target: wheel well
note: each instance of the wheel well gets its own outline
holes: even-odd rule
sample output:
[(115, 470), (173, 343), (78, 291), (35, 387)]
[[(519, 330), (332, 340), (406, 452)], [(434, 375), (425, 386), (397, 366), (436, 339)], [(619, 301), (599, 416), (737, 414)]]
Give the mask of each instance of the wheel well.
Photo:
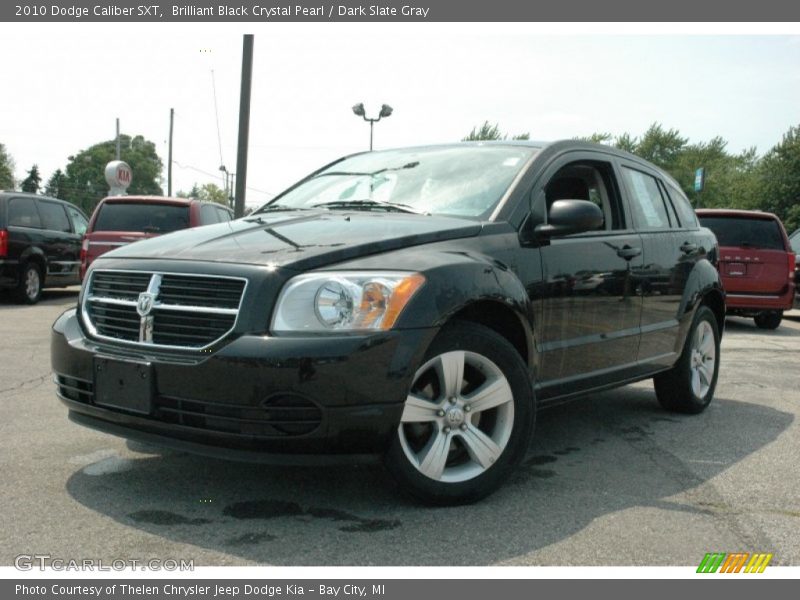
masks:
[(23, 274), (22, 270), (25, 264), (30, 263), (36, 264), (39, 268), (40, 272), (40, 284), (43, 288), (45, 281), (46, 275), (46, 271), (47, 271), (44, 258), (41, 255), (33, 253), (35, 254), (30, 254), (20, 263), (19, 277), (22, 278)]
[(725, 308), (724, 301), (721, 294), (717, 291), (711, 291), (704, 296), (701, 302), (701, 304), (708, 306), (715, 314), (718, 326), (718, 330), (721, 338), (724, 330), (725, 318)]
[(525, 329), (518, 316), (511, 308), (499, 302), (493, 301), (478, 301), (463, 308), (450, 318), (473, 322), (486, 326), (510, 341), (527, 365), (529, 358), (528, 342), (526, 338)]

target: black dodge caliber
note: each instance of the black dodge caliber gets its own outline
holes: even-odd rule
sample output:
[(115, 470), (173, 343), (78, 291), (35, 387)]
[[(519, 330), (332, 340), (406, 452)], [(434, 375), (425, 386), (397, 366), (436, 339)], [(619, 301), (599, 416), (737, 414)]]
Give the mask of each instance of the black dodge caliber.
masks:
[(710, 403), (716, 384), (726, 302), (716, 267), (717, 247), (713, 233), (701, 227), (679, 185), (661, 170), (633, 156), (604, 146), (579, 142), (462, 144), (372, 152), (343, 158), (310, 175), (246, 218), (142, 241), (108, 253), (94, 262), (85, 280), (77, 307), (61, 315), (52, 328), (52, 362), (59, 394), (75, 423), (134, 440), (232, 459), (301, 462), (381, 457), (402, 488), (427, 503), (473, 502), (496, 489), (522, 459), (532, 436), (537, 408), (587, 393), (653, 377), (656, 398), (668, 410), (697, 414)]

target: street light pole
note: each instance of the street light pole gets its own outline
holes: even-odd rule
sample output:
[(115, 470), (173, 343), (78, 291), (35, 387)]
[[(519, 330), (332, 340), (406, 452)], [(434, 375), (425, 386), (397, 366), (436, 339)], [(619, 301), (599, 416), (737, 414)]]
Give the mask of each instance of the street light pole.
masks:
[(358, 103), (352, 107), (353, 113), (357, 116), (361, 116), (364, 120), (369, 122), (370, 126), (370, 143), (369, 150), (373, 151), (373, 133), (374, 123), (381, 120), (381, 118), (386, 117), (388, 118), (393, 112), (393, 108), (387, 104), (383, 104), (377, 118), (370, 118), (366, 117), (365, 111), (363, 103)]

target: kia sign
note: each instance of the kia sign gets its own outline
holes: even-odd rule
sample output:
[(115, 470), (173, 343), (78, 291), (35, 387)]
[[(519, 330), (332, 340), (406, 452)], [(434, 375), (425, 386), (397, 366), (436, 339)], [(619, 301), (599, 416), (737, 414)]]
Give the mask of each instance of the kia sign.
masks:
[(132, 180), (132, 171), (129, 165), (123, 161), (116, 160), (108, 163), (105, 169), (105, 177), (110, 189), (109, 195), (114, 196), (124, 195)]

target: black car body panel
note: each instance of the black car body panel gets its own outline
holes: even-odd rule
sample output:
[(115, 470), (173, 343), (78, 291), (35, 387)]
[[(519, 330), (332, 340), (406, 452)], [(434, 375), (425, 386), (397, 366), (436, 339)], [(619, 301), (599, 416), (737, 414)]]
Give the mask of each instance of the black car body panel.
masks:
[[(312, 453), (383, 453), (397, 428), (411, 380), (437, 333), (452, 320), (474, 321), (495, 330), (508, 339), (527, 364), (540, 405), (650, 377), (673, 367), (681, 353), (691, 322), (701, 302), (712, 308), (722, 331), (724, 320), (724, 294), (716, 268), (716, 239), (708, 230), (677, 216), (677, 185), (669, 176), (636, 157), (602, 146), (577, 142), (531, 145), (539, 150), (494, 207), (489, 220), (365, 210), (319, 210), (265, 211), (231, 223), (183, 231), (120, 248), (98, 259), (90, 271), (195, 274), (238, 277), (248, 281), (232, 331), (202, 349), (176, 349), (93, 336), (85, 314), (86, 282), (78, 309), (65, 313), (53, 326), (52, 359), (62, 401), (87, 424), (121, 435), (140, 433), (214, 448), (294, 455)], [(272, 318), (280, 293), (297, 274), (335, 272), (393, 271), (423, 274), (425, 280), (388, 331), (279, 333), (271, 330)], [(587, 197), (598, 202), (604, 212), (604, 229), (546, 239), (536, 234), (536, 227), (546, 222), (554, 175), (572, 170), (597, 185)], [(144, 415), (94, 404), (97, 361), (107, 358), (147, 365), (155, 378), (152, 410)], [(271, 430), (263, 402), (276, 395), (297, 397), (296, 408), (319, 410), (319, 423), (314, 429)], [(664, 216), (645, 211), (646, 228), (636, 223), (630, 204), (647, 191), (646, 184), (663, 196)], [(637, 171), (633, 184), (626, 183), (624, 169)]]
[(356, 257), (443, 240), (476, 235), (480, 230), (481, 224), (460, 219), (432, 216), (422, 220), (414, 215), (392, 213), (384, 214), (358, 212), (346, 213), (316, 210), (312, 211), (271, 213), (203, 228), (202, 241), (190, 230), (175, 233), (166, 238), (154, 238), (113, 251), (113, 258), (178, 259), (226, 262), (291, 268), (298, 271), (305, 271)]

